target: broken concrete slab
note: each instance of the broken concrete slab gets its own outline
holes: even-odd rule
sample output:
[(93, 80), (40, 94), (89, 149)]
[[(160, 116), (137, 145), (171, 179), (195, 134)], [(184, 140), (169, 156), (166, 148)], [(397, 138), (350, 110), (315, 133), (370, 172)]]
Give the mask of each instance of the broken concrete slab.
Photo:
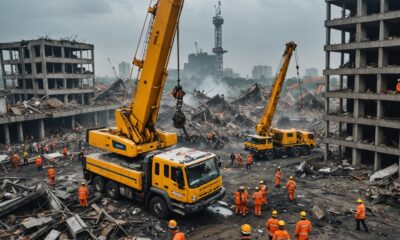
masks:
[(312, 209), (313, 213), (314, 216), (319, 220), (320, 220), (325, 217), (325, 212), (320, 208), (316, 205), (314, 205)]
[(399, 167), (397, 163), (396, 163), (384, 169), (380, 170), (376, 172), (370, 176), (370, 181), (375, 181), (383, 179), (387, 177), (389, 177), (397, 173), (398, 173)]
[(71, 217), (66, 220), (67, 227), (69, 231), (74, 239), (89, 239), (90, 235), (88, 231), (87, 232), (88, 227), (78, 214), (75, 214), (75, 215)]
[(53, 221), (53, 218), (49, 217), (42, 217), (40, 218), (30, 217), (25, 219), (21, 222), (22, 226), (26, 229), (29, 229), (40, 226), (47, 224)]
[(55, 240), (59, 238), (57, 237), (59, 237), (61, 233), (59, 231), (52, 229), (48, 235), (46, 236), (44, 240)]

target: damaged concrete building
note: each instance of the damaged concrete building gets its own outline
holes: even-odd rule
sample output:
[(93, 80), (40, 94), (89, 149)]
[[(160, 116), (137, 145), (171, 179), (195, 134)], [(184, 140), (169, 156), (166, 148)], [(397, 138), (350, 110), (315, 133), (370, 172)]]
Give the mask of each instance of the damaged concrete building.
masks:
[(329, 146), (339, 146), (339, 154), (343, 157), (351, 158), (354, 166), (362, 164), (370, 166), (377, 170), (393, 164), (398, 164), (400, 159), (400, 150), (399, 146), (400, 136), (400, 94), (396, 94), (395, 88), (400, 75), (400, 0), (382, 0), (378, 1), (360, 0), (326, 0), (326, 43), (325, 47), (326, 57), (326, 68), (324, 72), (327, 90), (325, 95), (326, 101), (324, 119), (326, 123), (325, 138), (325, 158), (328, 158)]
[(0, 114), (0, 141), (9, 144), (13, 142), (22, 142), (27, 136), (43, 139), (45, 134), (45, 129), (49, 126), (59, 126), (75, 128), (76, 123), (82, 121), (91, 121), (96, 127), (101, 119), (104, 125), (110, 116), (113, 117), (113, 110), (119, 106), (115, 104), (97, 104), (91, 101), (95, 94), (94, 45), (68, 40), (55, 40), (43, 38), (33, 40), (4, 43), (0, 43), (0, 56), (2, 75), (2, 83), (8, 92), (7, 99), (7, 112)]

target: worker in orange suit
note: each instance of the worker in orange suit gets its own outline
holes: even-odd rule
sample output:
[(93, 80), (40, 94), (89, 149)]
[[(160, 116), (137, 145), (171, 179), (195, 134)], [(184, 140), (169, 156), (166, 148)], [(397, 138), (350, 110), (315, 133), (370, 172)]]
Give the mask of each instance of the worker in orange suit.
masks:
[(251, 226), (248, 224), (243, 224), (241, 227), (241, 240), (243, 240), (252, 239), (251, 234), (251, 230), (252, 232)]
[(46, 145), (44, 145), (44, 151), (47, 155), (49, 152), (49, 147)]
[(360, 229), (360, 223), (362, 223), (363, 227), (366, 232), (369, 232), (368, 228), (365, 222), (366, 216), (366, 209), (362, 199), (357, 199), (357, 205), (358, 203), (357, 210), (355, 216), (357, 225), (356, 226), (356, 230), (359, 231)]
[(265, 185), (263, 180), (262, 180), (258, 183), (260, 183), (260, 192), (262, 195), (263, 201), (263, 205), (267, 203), (267, 189), (266, 185)]
[(89, 192), (87, 187), (84, 181), (83, 183), (82, 181), (81, 185), (78, 190), (78, 195), (80, 206), (85, 207), (89, 206), (88, 205), (88, 202)]
[(47, 176), (48, 174), (48, 184), (51, 185), (55, 185), (56, 170), (55, 169), (53, 165), (51, 165), (48, 169)]
[(42, 171), (43, 169), (43, 161), (41, 156), (39, 154), (35, 159), (35, 164), (37, 168), (37, 171)]
[(246, 160), (246, 169), (251, 169), (251, 167), (253, 163), (253, 156), (252, 154), (248, 154)]
[(288, 232), (285, 229), (284, 231), (285, 226), (285, 222), (282, 220), (281, 219), (278, 223), (278, 227), (279, 229), (274, 233), (273, 240), (290, 240), (290, 236)]
[(243, 214), (242, 212), (241, 199), (242, 189), (240, 186), (237, 191), (234, 194), (235, 208), (235, 212), (238, 216), (238, 214)]
[(243, 159), (240, 153), (239, 152), (236, 156), (236, 161), (239, 166), (242, 166), (243, 160)]
[(278, 166), (275, 176), (275, 182), (274, 180), (275, 186), (276, 188), (280, 188), (280, 185), (282, 177), (282, 172), (280, 167)]
[(19, 157), (18, 153), (14, 153), (12, 156), (11, 160), (12, 162), (13, 167), (17, 170), (19, 170), (20, 161), (20, 157)]
[(186, 240), (185, 236), (183, 232), (179, 231), (177, 223), (175, 220), (171, 220), (168, 222), (168, 226), (172, 235), (172, 240)]
[(296, 183), (293, 176), (290, 176), (290, 178), (286, 185), (286, 187), (288, 191), (289, 200), (294, 202), (295, 196)]
[(245, 187), (242, 187), (241, 202), (242, 215), (245, 216), (246, 216), (248, 212), (248, 208), (249, 194), (247, 190), (246, 191)]
[(308, 220), (306, 219), (307, 215), (305, 211), (302, 211), (300, 214), (301, 221), (300, 219), (296, 224), (294, 235), (299, 240), (307, 240), (309, 239), (309, 235), (312, 230), (312, 223)]
[(263, 197), (258, 187), (256, 187), (252, 197), (253, 197), (254, 213), (255, 216), (261, 216), (261, 209), (263, 202)]
[(64, 146), (63, 149), (63, 153), (64, 159), (67, 159), (68, 150), (66, 146)]
[(279, 224), (279, 220), (277, 218), (278, 212), (275, 210), (273, 210), (272, 213), (272, 217), (267, 220), (266, 224), (266, 228), (268, 231), (269, 239), (272, 240), (275, 232), (279, 229), (278, 224)]
[(396, 93), (399, 94), (400, 94), (400, 79), (398, 79), (397, 82), (396, 89)]

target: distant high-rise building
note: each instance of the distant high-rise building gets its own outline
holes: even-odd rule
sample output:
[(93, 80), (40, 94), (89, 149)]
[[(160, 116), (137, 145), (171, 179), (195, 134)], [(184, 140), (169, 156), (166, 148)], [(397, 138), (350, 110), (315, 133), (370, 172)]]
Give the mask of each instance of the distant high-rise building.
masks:
[(306, 69), (305, 70), (305, 77), (314, 77), (318, 76), (319, 72), (318, 74), (318, 69), (316, 68), (308, 68)]
[(199, 52), (201, 53), (193, 54), (189, 54), (188, 59), (188, 63), (184, 63), (184, 65), (183, 76), (188, 79), (192, 78), (193, 77), (200, 78), (204, 78), (208, 76), (216, 76), (217, 68), (217, 56), (215, 55), (209, 55), (208, 53), (204, 52)]
[(232, 68), (225, 68), (223, 72), (223, 77), (226, 78), (240, 78), (240, 74), (239, 73), (235, 73)]
[(126, 79), (130, 77), (131, 65), (131, 64), (124, 61), (118, 64), (119, 73), (119, 77), (123, 79)]
[(272, 78), (272, 67), (270, 66), (260, 65), (256, 65), (253, 67), (252, 74), (252, 78), (255, 79), (263, 79)]

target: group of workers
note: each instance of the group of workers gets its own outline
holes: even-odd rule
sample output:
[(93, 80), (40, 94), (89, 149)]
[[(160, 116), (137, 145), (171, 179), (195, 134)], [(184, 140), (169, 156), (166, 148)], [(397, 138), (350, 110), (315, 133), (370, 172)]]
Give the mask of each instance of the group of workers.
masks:
[[(242, 166), (243, 164), (243, 158), (241, 154), (239, 153), (231, 153), (230, 157), (231, 161), (230, 165), (233, 166), (235, 164), (239, 166)], [(254, 158), (253, 154), (249, 153), (250, 154), (247, 154), (245, 163), (246, 165), (246, 169), (250, 170), (254, 162)]]

